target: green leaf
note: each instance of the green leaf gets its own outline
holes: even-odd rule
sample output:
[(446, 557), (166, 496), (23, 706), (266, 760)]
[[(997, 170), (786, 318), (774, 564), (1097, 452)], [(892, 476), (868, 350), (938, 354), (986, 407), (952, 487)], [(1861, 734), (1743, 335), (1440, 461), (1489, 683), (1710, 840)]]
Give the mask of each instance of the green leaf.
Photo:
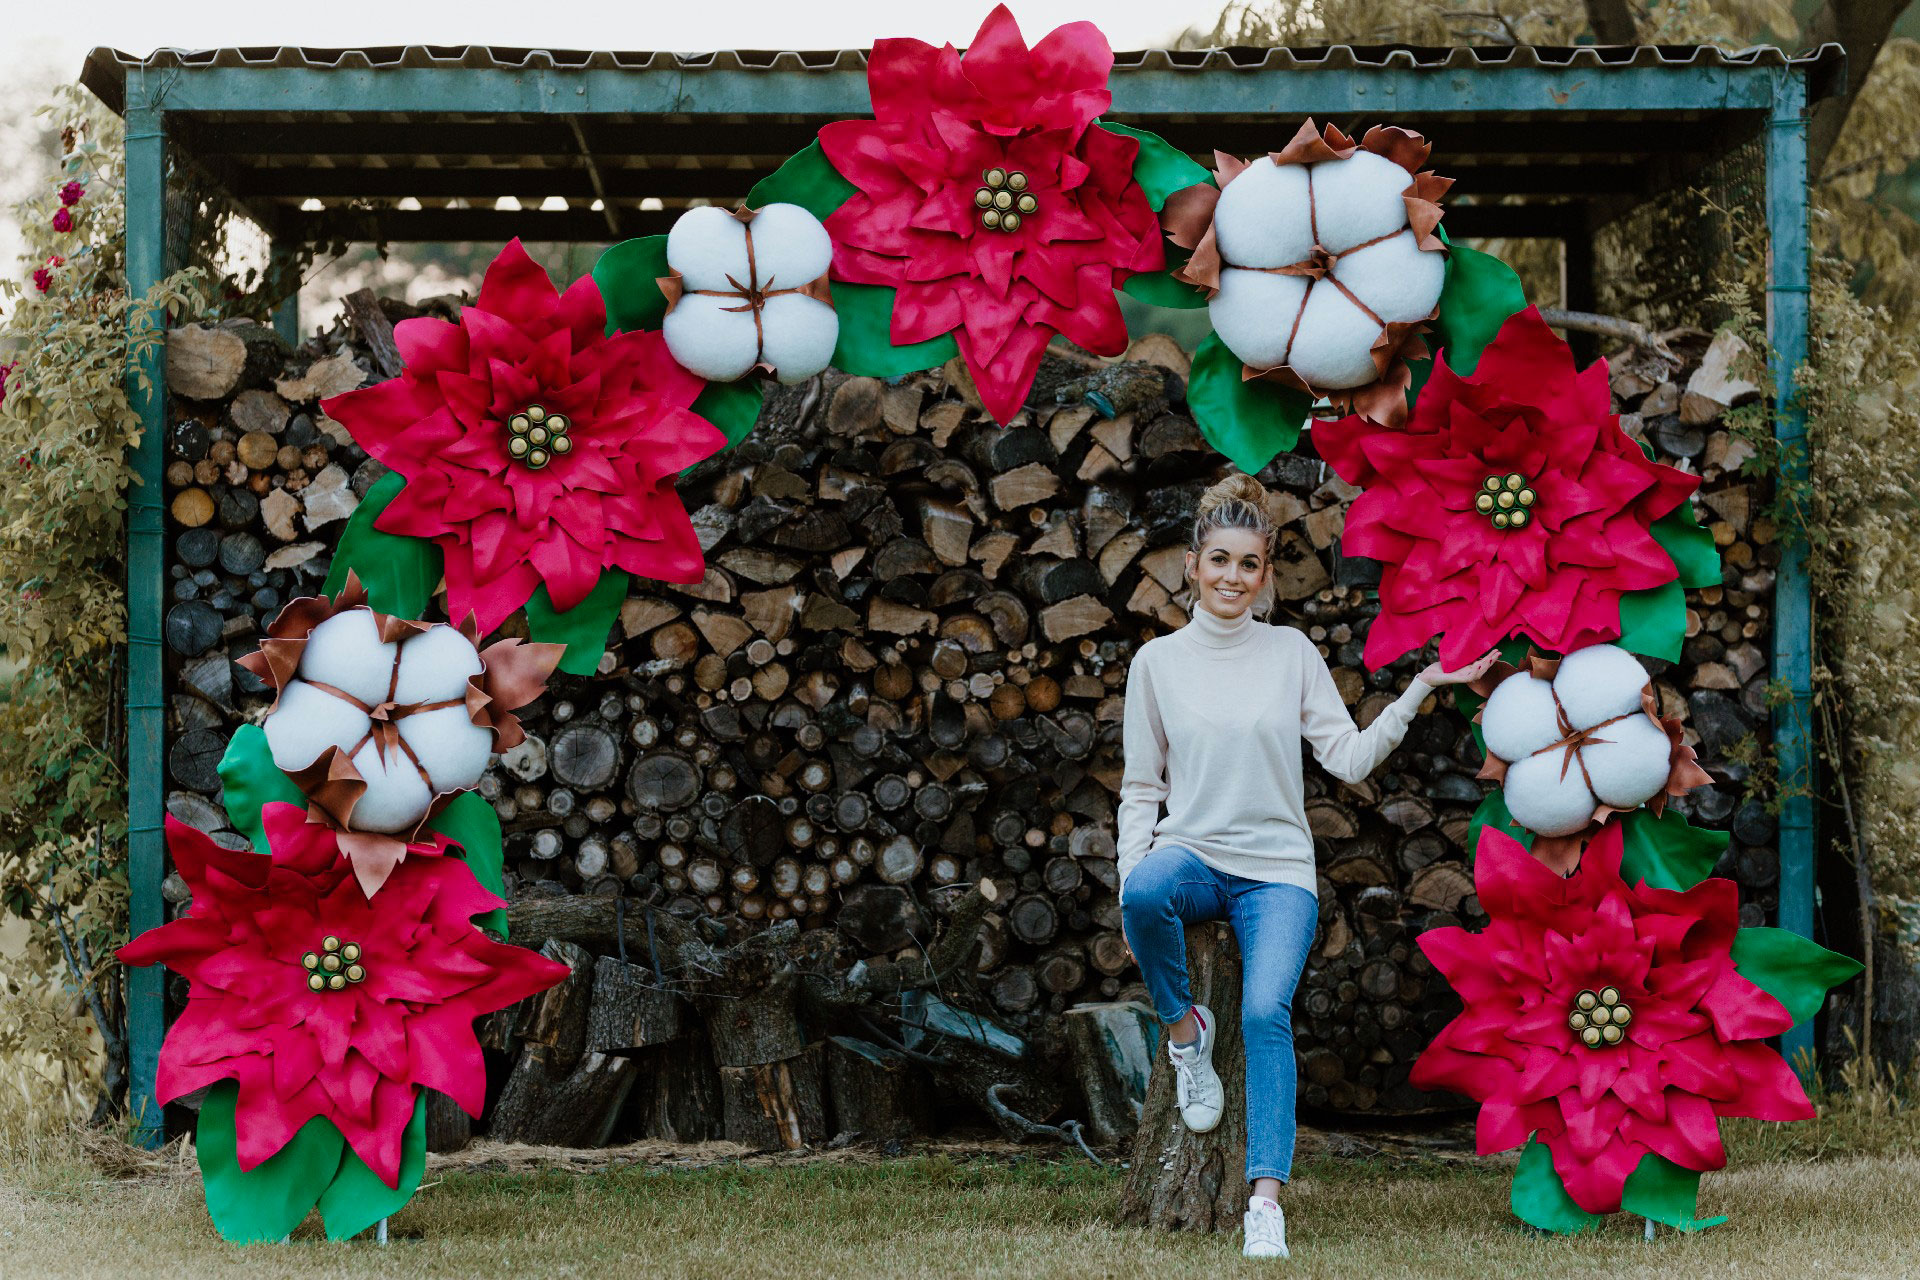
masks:
[(1484, 797), (1472, 816), (1468, 835), (1467, 858), (1469, 866), (1473, 863), (1480, 840), (1482, 829), (1489, 826), (1513, 838), (1530, 850), (1535, 834), (1514, 822), (1505, 802), (1503, 790), (1496, 787)]
[(1722, 583), (1721, 559), (1711, 533), (1701, 527), (1694, 515), (1690, 502), (1684, 502), (1651, 526), (1649, 531), (1673, 559), (1682, 588), (1700, 588), (1718, 586)]
[(416, 1095), (416, 1107), (403, 1137), (399, 1175), (395, 1187), (388, 1188), (349, 1145), (344, 1144), (336, 1175), (317, 1200), (329, 1240), (348, 1240), (406, 1205), (416, 1191), (423, 1177), (426, 1153), (426, 1097), (422, 1091)]
[(950, 333), (907, 346), (894, 346), (891, 337), (891, 318), (896, 292), (883, 286), (864, 285), (833, 281), (831, 291), (840, 329), (832, 367), (860, 376), (889, 378), (936, 367), (958, 355), (957, 344)]
[(859, 190), (833, 167), (817, 139), (785, 161), (779, 169), (755, 185), (748, 194), (746, 202), (750, 208), (758, 209), (773, 203), (791, 203), (806, 209), (818, 219), (824, 220)]
[(538, 586), (526, 605), (529, 636), (532, 641), (564, 644), (566, 649), (558, 665), (559, 671), (576, 675), (593, 675), (605, 650), (610, 630), (627, 595), (630, 578), (624, 570), (606, 569), (586, 598), (573, 608), (564, 612), (554, 611), (545, 583)]
[(1653, 888), (1685, 891), (1708, 877), (1729, 843), (1729, 833), (1692, 827), (1674, 808), (1668, 808), (1658, 817), (1644, 807), (1620, 816), (1623, 832), (1622, 879), (1630, 885), (1642, 881)]
[(235, 1118), (238, 1085), (223, 1081), (210, 1089), (199, 1113), (195, 1145), (209, 1213), (221, 1237), (236, 1244), (281, 1240), (302, 1222), (336, 1174), (345, 1142), (337, 1127), (318, 1117), (306, 1122), (284, 1148), (250, 1171), (243, 1171), (238, 1164)]
[[(475, 792), (465, 792), (454, 799), (428, 825), (428, 830), (442, 834), (461, 847), (466, 862), (482, 886), (504, 900), (502, 832), (498, 816), (490, 804)], [(505, 908), (497, 908), (475, 916), (472, 923), (505, 939), (508, 933)]]
[(1625, 1181), (1622, 1198), (1622, 1210), (1688, 1232), (1700, 1231), (1727, 1222), (1726, 1216), (1703, 1219), (1695, 1218), (1700, 1172), (1686, 1169), (1657, 1154), (1648, 1153)]
[(731, 383), (710, 383), (691, 406), (693, 412), (710, 422), (726, 436), (728, 450), (736, 445), (754, 429), (763, 401), (763, 388), (758, 380), (752, 377)]
[(1528, 1224), (1540, 1230), (1557, 1234), (1574, 1234), (1597, 1230), (1603, 1221), (1601, 1216), (1585, 1212), (1571, 1197), (1554, 1167), (1549, 1149), (1535, 1137), (1524, 1148), (1511, 1186), (1510, 1205), (1515, 1215)]
[(433, 541), (385, 533), (375, 528), (375, 520), (404, 488), (404, 477), (391, 471), (373, 485), (349, 519), (336, 547), (322, 594), (333, 596), (344, 587), (349, 568), (356, 574), (366, 591), (372, 609), (404, 618), (421, 618), (443, 573), (441, 551)]
[(1122, 291), (1140, 302), (1159, 307), (1173, 309), (1198, 309), (1208, 306), (1208, 299), (1204, 292), (1174, 278), (1171, 270), (1151, 273), (1137, 273), (1128, 277), (1121, 287)]
[(1294, 447), (1313, 402), (1306, 394), (1268, 382), (1242, 380), (1243, 364), (1215, 333), (1203, 340), (1195, 353), (1189, 377), (1186, 401), (1196, 424), (1212, 446), (1247, 474), (1257, 474), (1273, 457)]
[(1146, 194), (1150, 206), (1156, 213), (1162, 210), (1168, 198), (1177, 191), (1202, 183), (1211, 184), (1214, 176), (1204, 167), (1154, 133), (1107, 121), (1097, 121), (1100, 127), (1114, 134), (1135, 138), (1140, 144), (1133, 175)]
[(660, 329), (667, 303), (656, 282), (670, 273), (666, 258), (666, 235), (653, 235), (624, 241), (605, 250), (595, 264), (592, 274), (606, 305), (608, 334)]
[(1433, 325), (1433, 344), (1443, 350), (1448, 369), (1463, 377), (1472, 373), (1485, 347), (1489, 345), (1507, 319), (1529, 306), (1518, 275), (1497, 257), (1460, 245), (1450, 245), (1438, 315)]
[(226, 812), (235, 831), (246, 837), (255, 851), (262, 854), (270, 853), (261, 818), (262, 807), (267, 803), (284, 802), (306, 807), (306, 797), (292, 780), (274, 764), (264, 731), (260, 726), (248, 724), (235, 732), (218, 766)]
[(1676, 580), (1651, 589), (1624, 593), (1620, 597), (1621, 637), (1614, 643), (1633, 652), (1671, 662), (1679, 660), (1685, 635), (1686, 609), (1683, 586)]
[(1756, 927), (1740, 929), (1731, 948), (1736, 971), (1784, 1005), (1797, 1026), (1812, 1017), (1823, 1005), (1827, 991), (1862, 971), (1860, 962), (1827, 949), (1791, 931), (1781, 929)]

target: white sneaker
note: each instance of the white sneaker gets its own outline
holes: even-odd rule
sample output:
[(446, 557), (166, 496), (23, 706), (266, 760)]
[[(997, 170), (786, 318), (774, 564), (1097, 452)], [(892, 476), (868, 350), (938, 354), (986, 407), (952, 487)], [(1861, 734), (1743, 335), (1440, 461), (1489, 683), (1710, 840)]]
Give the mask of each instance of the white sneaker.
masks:
[(1278, 1204), (1260, 1197), (1252, 1197), (1243, 1220), (1244, 1239), (1243, 1256), (1253, 1258), (1286, 1258), (1290, 1256), (1285, 1237), (1285, 1220), (1283, 1211)]
[(1177, 1097), (1183, 1123), (1193, 1133), (1206, 1133), (1216, 1128), (1222, 1117), (1224, 1106), (1224, 1090), (1210, 1060), (1215, 1038), (1213, 1016), (1210, 1010), (1196, 1005), (1193, 1010), (1200, 1025), (1200, 1035), (1193, 1044), (1183, 1047), (1174, 1045), (1169, 1037), (1168, 1054), (1176, 1072)]

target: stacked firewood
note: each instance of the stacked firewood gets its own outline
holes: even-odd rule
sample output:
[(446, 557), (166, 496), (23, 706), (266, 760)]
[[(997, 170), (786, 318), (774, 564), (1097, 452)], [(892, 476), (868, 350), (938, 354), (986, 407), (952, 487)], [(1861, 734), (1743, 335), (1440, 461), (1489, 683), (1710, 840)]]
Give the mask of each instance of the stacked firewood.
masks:
[[(1062, 1080), (1111, 1077), (1113, 1064), (1086, 1064), (1069, 1010), (1141, 997), (1121, 933), (1114, 841), (1126, 668), (1139, 643), (1186, 621), (1182, 561), (1196, 497), (1225, 467), (1183, 411), (1187, 357), (1166, 337), (1146, 336), (1115, 364), (1052, 350), (1025, 411), (1006, 429), (991, 424), (960, 365), (886, 381), (833, 374), (771, 393), (755, 434), (684, 476), (680, 488), (709, 562), (700, 584), (635, 583), (593, 677), (563, 677), (522, 715), (528, 741), (496, 759), (479, 788), (501, 819), (515, 912), (588, 914), (594, 927), (539, 925), (523, 938), (576, 968), (576, 980), (488, 1024), (504, 1075), (493, 1123), (529, 1140), (590, 1141), (613, 1135), (818, 1134), (860, 1106), (830, 1099), (837, 1078), (880, 1084), (930, 1071), (989, 1113), (987, 1067), (965, 1075), (953, 1054), (909, 1051), (901, 1007), (846, 999), (848, 973), (919, 963), (968, 905), (964, 953), (938, 987), (936, 1019), (982, 1019), (1019, 1051), (996, 1061), (1041, 1120), (1061, 1106), (1035, 1084), (1036, 1061)], [(291, 353), (258, 326), (176, 331), (168, 368), (175, 404), (167, 487), (172, 555), (171, 812), (228, 840), (214, 768), (233, 729), (264, 714), (265, 691), (233, 664), (282, 602), (318, 588), (345, 517), (382, 471), (319, 411), (316, 400), (397, 370), (390, 323), (408, 310), (359, 297), (342, 324)], [(1413, 941), (1425, 927), (1482, 921), (1466, 856), (1480, 757), (1465, 719), (1436, 698), (1380, 772), (1352, 786), (1308, 766), (1308, 810), (1320, 862), (1321, 925), (1296, 1004), (1304, 1101), (1345, 1112), (1406, 1112), (1436, 1105), (1405, 1082), (1410, 1063), (1457, 1006)], [(1674, 358), (1638, 351), (1616, 361), (1615, 386), (1630, 431), (1708, 480), (1701, 510), (1729, 564), (1724, 586), (1692, 594), (1685, 660), (1653, 665), (1664, 711), (1688, 717), (1717, 786), (1685, 802), (1693, 822), (1737, 833), (1725, 872), (1741, 879), (1749, 914), (1771, 913), (1777, 871), (1765, 809), (1740, 802), (1745, 738), (1764, 731), (1768, 589), (1778, 556), (1757, 485), (1738, 474), (1744, 444), (1719, 418), (1746, 391), (1700, 371), (1704, 341)], [(1303, 444), (1263, 472), (1281, 530), (1273, 621), (1301, 627), (1326, 656), (1344, 700), (1363, 725), (1405, 688), (1418, 658), (1370, 674), (1361, 663), (1376, 567), (1340, 555), (1339, 533), (1354, 493)], [(714, 1022), (782, 973), (798, 1001), (744, 1048)], [(753, 1121), (747, 1098), (792, 1099), (782, 1118)], [(878, 1108), (925, 1116), (908, 1089)]]

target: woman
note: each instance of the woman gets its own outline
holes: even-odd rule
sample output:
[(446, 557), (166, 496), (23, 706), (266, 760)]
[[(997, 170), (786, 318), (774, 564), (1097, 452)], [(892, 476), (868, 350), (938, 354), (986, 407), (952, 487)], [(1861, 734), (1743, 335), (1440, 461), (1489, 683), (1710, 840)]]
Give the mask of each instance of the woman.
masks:
[(1265, 488), (1249, 475), (1236, 474), (1206, 490), (1200, 500), (1185, 568), (1195, 601), (1189, 624), (1140, 648), (1129, 670), (1124, 723), (1125, 769), (1117, 824), (1124, 931), (1167, 1034), (1183, 1123), (1194, 1132), (1208, 1132), (1220, 1122), (1224, 1094), (1210, 1061), (1215, 1031), (1209, 1010), (1191, 1003), (1185, 961), (1184, 924), (1229, 919), (1241, 949), (1244, 975), (1242, 1027), (1246, 1050), (1249, 1206), (1244, 1221), (1246, 1256), (1287, 1257), (1284, 1217), (1276, 1196), (1289, 1176), (1294, 1146), (1296, 1073), (1290, 1007), (1318, 921), (1314, 846), (1304, 812), (1302, 739), (1332, 776), (1357, 784), (1391, 753), (1434, 686), (1472, 681), (1492, 664), (1494, 653), (1452, 674), (1433, 663), (1365, 731), (1356, 728), (1320, 655), (1302, 631), (1255, 621), (1253, 609), (1270, 584), (1276, 530), (1267, 512)]

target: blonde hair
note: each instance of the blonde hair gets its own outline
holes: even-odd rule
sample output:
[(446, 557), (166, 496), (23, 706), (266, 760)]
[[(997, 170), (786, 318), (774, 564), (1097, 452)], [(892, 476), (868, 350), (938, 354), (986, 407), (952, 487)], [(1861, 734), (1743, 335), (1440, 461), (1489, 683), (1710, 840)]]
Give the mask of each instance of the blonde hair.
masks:
[(1278, 532), (1267, 509), (1267, 490), (1257, 479), (1244, 473), (1235, 472), (1206, 489), (1198, 500), (1190, 550), (1197, 555), (1211, 534), (1222, 529), (1244, 529), (1260, 535), (1264, 540), (1269, 561), (1273, 555)]
[[(1198, 500), (1189, 554), (1197, 558), (1211, 535), (1221, 530), (1238, 529), (1252, 532), (1262, 537), (1269, 571), (1273, 561), (1278, 531), (1267, 508), (1267, 489), (1251, 475), (1235, 472), (1206, 489)], [(1270, 577), (1261, 589), (1252, 609), (1257, 617), (1266, 618), (1276, 603)]]

